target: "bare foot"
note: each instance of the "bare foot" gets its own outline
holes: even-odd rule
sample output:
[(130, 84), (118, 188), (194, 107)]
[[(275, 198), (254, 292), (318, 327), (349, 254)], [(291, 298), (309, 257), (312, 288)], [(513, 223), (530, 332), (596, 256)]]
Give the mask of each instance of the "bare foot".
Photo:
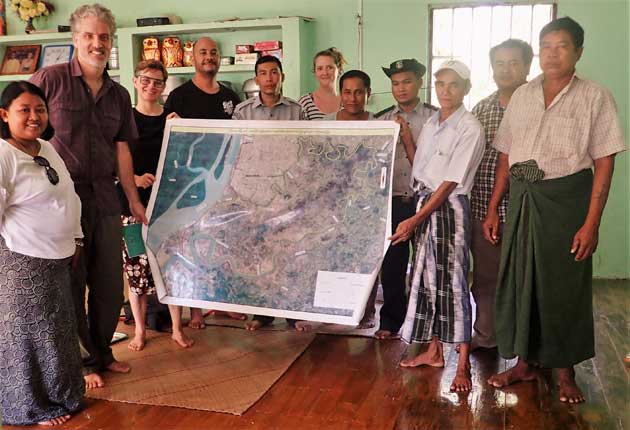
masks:
[(381, 340), (387, 339), (391, 339), (395, 337), (392, 333), (391, 331), (382, 329), (383, 330), (378, 330), (374, 335), (375, 338)]
[(212, 309), (203, 314), (204, 317), (209, 316), (224, 316), (228, 313), (227, 312), (219, 310), (216, 310)]
[(195, 329), (201, 329), (205, 328), (205, 322), (202, 314), (201, 309), (193, 308), (190, 309), (191, 313), (191, 319), (189, 323), (188, 322), (188, 327)]
[(86, 389), (92, 389), (104, 387), (105, 385), (104, 381), (101, 376), (96, 373), (91, 373), (84, 376), (85, 384), (86, 385)]
[(262, 322), (257, 320), (254, 320), (247, 322), (245, 325), (246, 330), (250, 331), (254, 331), (257, 330), (263, 326)]
[(232, 319), (239, 320), (246, 320), (248, 315), (244, 314), (235, 312), (224, 311), (218, 310), (211, 310), (204, 314), (204, 316), (212, 315), (213, 316), (226, 316)]
[(585, 399), (575, 380), (575, 371), (571, 368), (565, 368), (563, 369), (557, 369), (559, 395), (559, 399), (561, 402), (574, 404), (577, 403), (581, 403), (585, 401)]
[(172, 336), (171, 336), (173, 341), (174, 340), (179, 346), (183, 348), (187, 348), (191, 347), (194, 343), (194, 339), (188, 337), (182, 332), (173, 332)]
[(65, 415), (58, 417), (50, 419), (50, 420), (39, 422), (36, 424), (41, 425), (50, 426), (62, 424), (68, 421), (71, 417), (71, 415)]
[(205, 321), (194, 320), (190, 320), (187, 326), (194, 329), (204, 329), (205, 327)]
[(364, 317), (357, 326), (356, 329), (369, 329), (375, 327), (375, 325), (374, 316), (367, 316), (369, 317)]
[(450, 392), (467, 392), (471, 391), (472, 387), (472, 383), (470, 370), (469, 366), (462, 369), (458, 369), (450, 387)]
[(537, 372), (524, 361), (519, 358), (515, 366), (503, 372), (491, 376), (487, 382), (496, 388), (499, 388), (510, 385), (517, 382), (534, 380), (537, 376)]
[(310, 332), (312, 328), (312, 327), (308, 322), (304, 321), (296, 321), (294, 328), (296, 331), (301, 332)]
[(135, 351), (140, 351), (145, 348), (146, 340), (146, 334), (140, 335), (136, 334), (133, 339), (129, 342), (128, 347), (130, 350)]
[(247, 315), (245, 314), (234, 312), (227, 312), (227, 315), (231, 318), (237, 320), (245, 320), (247, 319)]
[(427, 365), (433, 367), (444, 367), (444, 361), (442, 349), (441, 344), (439, 343), (432, 342), (427, 350), (419, 354), (415, 357), (401, 360), (400, 365), (402, 367), (417, 367), (423, 365)]
[(130, 364), (126, 362), (113, 360), (114, 361), (107, 366), (107, 370), (117, 373), (126, 373), (130, 372), (131, 368)]
[[(477, 339), (473, 336), (473, 337), (470, 344), (470, 352), (472, 352), (479, 349), (492, 349), (496, 348), (496, 345), (492, 346), (489, 346), (481, 345)], [(460, 351), (460, 344), (459, 344), (455, 346), (455, 349), (458, 354)]]

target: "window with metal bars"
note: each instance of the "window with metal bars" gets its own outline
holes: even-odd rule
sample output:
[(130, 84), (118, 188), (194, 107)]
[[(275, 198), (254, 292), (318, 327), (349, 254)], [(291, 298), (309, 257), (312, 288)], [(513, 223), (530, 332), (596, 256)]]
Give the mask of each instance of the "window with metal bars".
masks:
[(462, 61), (470, 68), (472, 88), (464, 103), (469, 110), (479, 101), (497, 90), (493, 79), (489, 56), (490, 48), (510, 38), (521, 39), (531, 44), (534, 52), (534, 58), (529, 76), (529, 80), (541, 73), (538, 55), (538, 35), (543, 26), (555, 18), (556, 12), (555, 4), (550, 2), (536, 2), (538, 3), (491, 5), (461, 6), (454, 7), (434, 6), (430, 8), (430, 50), (429, 69), (427, 75), (430, 79), (429, 98), (432, 104), (437, 105), (435, 93), (433, 71), (437, 69), (442, 62), (449, 59), (456, 59)]

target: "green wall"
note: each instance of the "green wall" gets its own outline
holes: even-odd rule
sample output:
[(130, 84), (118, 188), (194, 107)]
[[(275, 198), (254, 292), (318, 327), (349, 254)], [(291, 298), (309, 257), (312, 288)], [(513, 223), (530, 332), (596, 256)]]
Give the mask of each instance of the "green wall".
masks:
[[(116, 15), (119, 26), (134, 26), (136, 15), (128, 11), (142, 9), (144, 16), (154, 16), (169, 13), (177, 14), (187, 23), (218, 19), (287, 16), (301, 15), (314, 18), (317, 22), (313, 43), (314, 51), (334, 45), (348, 57), (350, 69), (356, 67), (358, 57), (357, 0), (239, 0), (234, 2), (186, 0), (171, 1), (167, 0), (109, 0), (105, 2)], [(482, 2), (470, 0), (363, 0), (363, 68), (373, 79), (373, 96), (370, 102), (370, 110), (376, 111), (390, 104), (389, 83), (379, 67), (399, 58), (414, 57), (426, 62), (428, 46), (428, 13), (430, 4), (473, 4)], [(628, 26), (630, 19), (628, 0), (559, 0), (558, 5), (558, 16), (569, 15), (582, 24), (586, 32), (585, 52), (578, 66), (578, 73), (596, 81), (610, 89), (615, 96), (626, 137), (630, 134), (628, 115), (630, 92), (628, 63), (630, 58)], [(594, 258), (596, 276), (630, 278), (630, 211), (628, 205), (630, 198), (630, 158), (625, 153), (618, 157), (612, 191), (600, 231), (600, 246)], [(45, 22), (35, 22), (38, 28), (51, 27), (66, 23), (70, 13), (83, 2), (79, 0), (52, 0), (58, 10)], [(16, 34), (23, 31), (24, 25), (8, 11), (9, 34)], [(500, 3), (495, 0), (482, 3)]]

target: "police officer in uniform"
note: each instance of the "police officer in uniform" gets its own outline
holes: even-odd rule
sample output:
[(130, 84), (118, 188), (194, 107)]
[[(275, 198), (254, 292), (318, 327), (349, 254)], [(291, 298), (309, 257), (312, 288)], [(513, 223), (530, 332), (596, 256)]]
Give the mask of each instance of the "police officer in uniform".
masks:
[[(403, 59), (392, 62), (389, 68), (381, 67), (391, 80), (393, 96), (397, 103), (383, 110), (375, 115), (375, 119), (396, 121), (401, 126), (399, 140), (396, 147), (395, 156), (392, 201), (392, 231), (396, 231), (399, 222), (415, 215), (414, 193), (410, 186), (411, 170), (412, 166), (408, 159), (403, 141), (416, 143), (424, 124), (438, 108), (421, 102), (419, 95), (426, 67), (414, 59)], [(390, 247), (384, 259), (380, 275), (384, 298), (384, 303), (380, 313), (380, 326), (374, 337), (384, 339), (396, 336), (404, 321), (407, 308), (406, 281), (407, 266), (409, 259), (409, 240)]]

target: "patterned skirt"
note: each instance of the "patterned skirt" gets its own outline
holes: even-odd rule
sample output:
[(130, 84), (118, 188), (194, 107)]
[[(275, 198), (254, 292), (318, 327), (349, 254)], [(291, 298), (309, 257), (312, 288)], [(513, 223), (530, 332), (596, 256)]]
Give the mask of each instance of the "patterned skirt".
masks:
[(71, 295), (69, 259), (53, 260), (31, 257), (10, 251), (0, 237), (0, 358), (0, 402), (4, 425), (27, 425), (72, 413), (80, 409), (85, 391), (75, 317)]
[[(156, 289), (149, 264), (148, 258), (146, 254), (133, 257), (129, 256), (126, 245), (123, 238), (123, 270), (126, 276), (130, 288), (130, 292), (140, 296), (146, 294), (151, 295), (156, 293)], [(131, 216), (121, 215), (121, 219), (123, 227), (136, 223), (135, 217)]]
[[(417, 229), (414, 241), (414, 261), (411, 279), (411, 291), (402, 336), (406, 342), (428, 342), (436, 335), (441, 342), (454, 343), (469, 342), (471, 337), (472, 312), (467, 277), (470, 265), (469, 253), (471, 236), (470, 210), (468, 198), (464, 195), (451, 195), (445, 203), (431, 214)], [(426, 191), (419, 191), (417, 211), (427, 202), (432, 194)]]

